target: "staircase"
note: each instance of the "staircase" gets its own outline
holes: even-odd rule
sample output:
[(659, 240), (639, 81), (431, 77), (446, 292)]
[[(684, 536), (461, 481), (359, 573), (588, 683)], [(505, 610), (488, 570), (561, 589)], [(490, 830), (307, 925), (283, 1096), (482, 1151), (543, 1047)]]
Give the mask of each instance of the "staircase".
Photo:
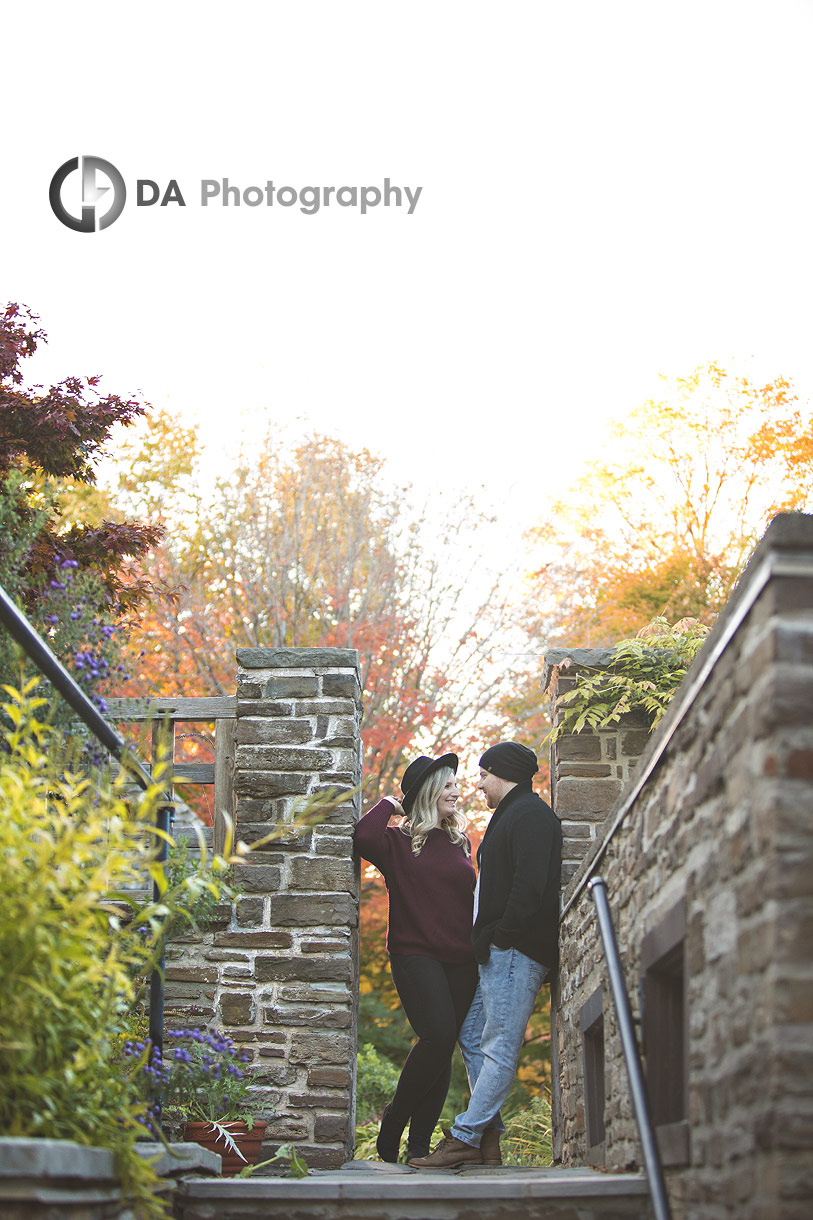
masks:
[(313, 1172), (303, 1179), (275, 1178), (232, 1179), (186, 1178), (180, 1184), (173, 1204), (176, 1220), (263, 1220), (278, 1217), (283, 1220), (647, 1220), (652, 1215), (645, 1177), (635, 1174), (607, 1174), (593, 1170), (495, 1168), (469, 1167), (459, 1170), (416, 1170), (369, 1161), (348, 1162), (341, 1170)]

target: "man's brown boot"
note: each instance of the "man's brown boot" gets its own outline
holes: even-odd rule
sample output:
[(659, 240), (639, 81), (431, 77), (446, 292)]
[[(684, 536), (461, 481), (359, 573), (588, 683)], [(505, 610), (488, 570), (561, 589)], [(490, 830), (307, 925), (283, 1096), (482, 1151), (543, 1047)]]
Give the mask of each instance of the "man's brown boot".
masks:
[(459, 1140), (450, 1134), (449, 1130), (444, 1128), (444, 1138), (429, 1156), (409, 1160), (408, 1164), (412, 1167), (436, 1169), (455, 1168), (471, 1164), (482, 1164), (482, 1158), (480, 1149)]
[(483, 1132), (481, 1139), (480, 1150), (482, 1157), (482, 1162), (485, 1165), (496, 1166), (502, 1165), (502, 1160), (500, 1148), (500, 1138), (501, 1134), (499, 1130), (495, 1128), (490, 1128)]

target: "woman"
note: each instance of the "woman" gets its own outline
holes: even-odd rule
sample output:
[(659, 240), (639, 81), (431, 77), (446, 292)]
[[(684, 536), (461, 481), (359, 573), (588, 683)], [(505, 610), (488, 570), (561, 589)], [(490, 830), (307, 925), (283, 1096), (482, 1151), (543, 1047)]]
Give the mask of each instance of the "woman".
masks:
[[(390, 895), (387, 943), (393, 980), (409, 1021), (417, 1037), (402, 1070), (394, 1096), (383, 1113), (376, 1147), (382, 1160), (397, 1163), (402, 1132), (409, 1122), (407, 1161), (429, 1154), (430, 1140), (448, 1092), (453, 1049), (476, 988), (477, 972), (471, 941), (475, 872), (457, 808), (459, 793), (456, 785), (457, 755), (447, 754), (435, 759), (422, 756), (410, 764), (402, 779), (402, 803), (394, 797), (384, 798), (356, 825), (355, 850), (382, 872)], [(393, 814), (404, 817), (399, 826), (387, 826)]]

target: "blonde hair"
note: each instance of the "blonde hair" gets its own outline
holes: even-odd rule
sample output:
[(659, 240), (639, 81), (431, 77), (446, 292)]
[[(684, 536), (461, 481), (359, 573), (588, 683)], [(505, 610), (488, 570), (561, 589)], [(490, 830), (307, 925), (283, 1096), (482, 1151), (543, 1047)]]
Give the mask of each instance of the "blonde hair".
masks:
[(410, 813), (400, 827), (403, 833), (408, 834), (412, 840), (412, 850), (415, 855), (419, 855), (430, 831), (437, 827), (445, 831), (452, 842), (462, 847), (467, 856), (470, 854), (469, 844), (461, 829), (467, 824), (465, 820), (457, 811), (445, 817), (439, 824), (437, 820), (437, 803), (449, 779), (454, 777), (453, 769), (444, 766), (431, 775), (421, 787), (412, 806)]

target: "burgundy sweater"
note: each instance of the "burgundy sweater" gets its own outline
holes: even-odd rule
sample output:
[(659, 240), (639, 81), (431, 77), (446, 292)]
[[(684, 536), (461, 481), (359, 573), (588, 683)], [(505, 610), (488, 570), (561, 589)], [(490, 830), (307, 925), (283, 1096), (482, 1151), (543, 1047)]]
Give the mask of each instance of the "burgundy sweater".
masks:
[(426, 956), (445, 963), (462, 964), (472, 959), (473, 894), (476, 876), (474, 867), (461, 846), (452, 843), (445, 831), (437, 828), (429, 832), (419, 856), (413, 855), (411, 838), (395, 827), (388, 828), (388, 822), (395, 812), (393, 806), (385, 797), (355, 827), (354, 842), (357, 853), (377, 867), (384, 877), (389, 895), (387, 946), (389, 954)]

